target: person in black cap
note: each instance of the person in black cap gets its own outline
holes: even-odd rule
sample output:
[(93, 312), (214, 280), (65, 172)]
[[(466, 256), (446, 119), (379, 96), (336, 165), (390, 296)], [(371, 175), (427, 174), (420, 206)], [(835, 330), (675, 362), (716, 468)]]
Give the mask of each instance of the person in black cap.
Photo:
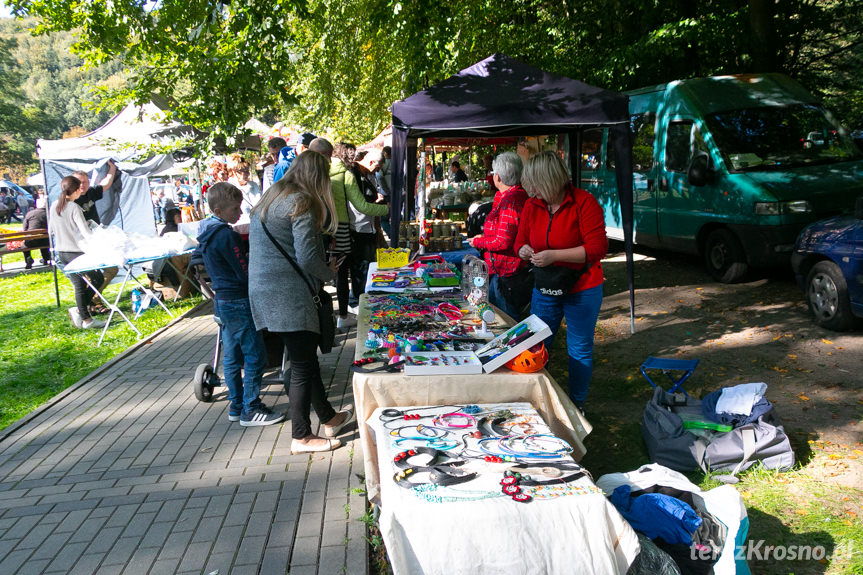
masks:
[(288, 170), (294, 159), (300, 154), (304, 152), (316, 137), (312, 132), (306, 132), (291, 140), (286, 147), (281, 150), (279, 154), (279, 160), (273, 171), (273, 183), (278, 182)]

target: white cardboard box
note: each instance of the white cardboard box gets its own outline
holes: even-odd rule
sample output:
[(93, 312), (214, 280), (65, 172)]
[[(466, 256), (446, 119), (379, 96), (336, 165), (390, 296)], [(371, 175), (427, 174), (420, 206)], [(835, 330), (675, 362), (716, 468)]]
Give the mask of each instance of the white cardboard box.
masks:
[(462, 375), (481, 374), (483, 369), (482, 363), (474, 353), (469, 351), (446, 351), (442, 352), (430, 351), (426, 352), (418, 351), (405, 353), (406, 357), (418, 356), (426, 358), (441, 358), (446, 357), (448, 362), (446, 365), (441, 362), (436, 365), (412, 365), (409, 360), (404, 363), (404, 375)]
[[(490, 373), (506, 363), (534, 345), (551, 336), (552, 332), (548, 325), (535, 315), (531, 315), (477, 350), (476, 354), (482, 363), (485, 372)], [(503, 343), (510, 335), (516, 333), (524, 325), (533, 334), (519, 342), (514, 347)]]

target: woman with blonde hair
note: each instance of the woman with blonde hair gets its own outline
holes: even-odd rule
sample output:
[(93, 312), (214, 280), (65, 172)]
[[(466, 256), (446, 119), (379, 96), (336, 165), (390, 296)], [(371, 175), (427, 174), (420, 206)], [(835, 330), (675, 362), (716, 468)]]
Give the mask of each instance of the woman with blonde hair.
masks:
[(513, 248), (522, 260), (529, 260), (534, 267), (535, 285), (532, 293), (531, 310), (552, 328), (553, 335), (545, 342), (549, 346), (560, 326), (562, 318), (566, 317), (569, 364), (569, 396), (583, 412), (592, 373), (594, 332), (602, 299), (603, 272), (600, 261), (606, 254), (608, 246), (602, 209), (591, 193), (573, 186), (562, 160), (555, 152), (546, 151), (531, 157), (526, 163), (522, 176), (522, 184), (531, 197), (526, 202), (520, 218), (518, 232)]
[[(317, 350), (321, 330), (317, 310), (308, 282), (318, 288), (335, 277), (340, 261), (336, 260), (326, 261), (322, 233), (335, 234), (338, 219), (332, 196), (328, 160), (319, 154), (305, 153), (298, 156), (285, 176), (272, 185), (251, 212), (250, 235), (249, 295), (256, 328), (279, 334), (288, 350), (291, 361), (288, 383), (292, 429), (292, 453), (302, 453), (332, 450), (342, 445), (335, 435), (354, 419), (354, 411), (349, 408), (337, 413), (327, 399), (321, 378)], [(318, 437), (311, 432), (310, 408), (314, 408), (326, 437)], [(277, 243), (302, 271), (302, 277), (280, 250)]]

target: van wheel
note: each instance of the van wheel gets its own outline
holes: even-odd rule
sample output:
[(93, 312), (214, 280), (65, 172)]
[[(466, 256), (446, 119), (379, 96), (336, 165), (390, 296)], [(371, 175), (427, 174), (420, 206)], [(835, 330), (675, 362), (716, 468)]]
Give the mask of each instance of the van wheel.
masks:
[(837, 265), (831, 261), (821, 261), (814, 265), (807, 277), (807, 303), (816, 323), (820, 326), (835, 331), (844, 331), (850, 329), (854, 323), (854, 317), (851, 311), (849, 296), (845, 279)]
[(748, 270), (748, 265), (744, 251), (737, 237), (730, 231), (724, 228), (719, 228), (710, 232), (706, 241), (704, 254), (707, 268), (710, 274), (718, 281), (725, 283), (736, 283), (744, 277)]

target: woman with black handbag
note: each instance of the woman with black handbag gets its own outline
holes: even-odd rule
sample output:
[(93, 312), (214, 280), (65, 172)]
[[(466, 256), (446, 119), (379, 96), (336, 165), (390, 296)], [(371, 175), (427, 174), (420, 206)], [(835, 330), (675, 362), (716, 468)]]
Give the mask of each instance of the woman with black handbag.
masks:
[[(323, 282), (332, 280), (338, 270), (339, 260), (326, 261), (322, 233), (334, 234), (338, 222), (332, 196), (328, 160), (318, 153), (306, 153), (298, 156), (285, 176), (269, 188), (251, 213), (250, 238), (249, 293), (256, 328), (279, 334), (288, 350), (291, 366), (288, 384), (292, 427), (292, 453), (330, 451), (342, 445), (336, 436), (340, 430), (354, 419), (353, 409), (347, 409), (337, 413), (327, 399), (321, 378), (317, 349), (333, 342), (321, 342), (322, 333), (332, 337), (332, 308), (320, 315), (319, 310), (323, 308), (318, 293)], [(312, 406), (323, 425), (324, 437), (315, 436), (311, 431), (310, 410)]]
[(490, 275), (489, 292), (489, 301), (515, 320), (522, 320), (522, 310), (530, 300), (533, 278), (528, 272), (528, 264), (519, 258), (513, 248), (519, 226), (519, 218), (528, 197), (521, 185), (523, 166), (521, 158), (513, 152), (506, 152), (497, 156), (492, 163), (493, 173), (491, 177), (497, 190), (491, 210), (488, 214), (483, 225), (483, 234), (472, 237), (469, 241), (471, 246), (480, 250), (484, 250), (483, 257)]
[(546, 341), (547, 348), (559, 329), (562, 318), (566, 317), (569, 364), (569, 396), (582, 412), (592, 375), (594, 333), (602, 298), (603, 274), (600, 261), (606, 255), (608, 246), (602, 209), (594, 197), (585, 190), (574, 187), (559, 156), (548, 150), (532, 157), (526, 163), (522, 178), (523, 185), (530, 196), (523, 210), (514, 247), (520, 257), (534, 265), (535, 284), (532, 294), (531, 311), (551, 327), (553, 335)]

